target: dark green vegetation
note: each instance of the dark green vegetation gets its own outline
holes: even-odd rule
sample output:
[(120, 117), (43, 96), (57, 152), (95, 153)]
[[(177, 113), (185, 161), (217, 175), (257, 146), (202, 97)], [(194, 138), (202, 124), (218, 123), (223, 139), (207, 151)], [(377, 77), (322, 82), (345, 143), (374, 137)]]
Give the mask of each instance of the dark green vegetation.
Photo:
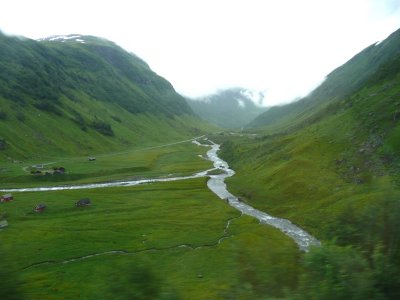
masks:
[(41, 155), (45, 157), (50, 154), (81, 155), (113, 151), (134, 146), (154, 144), (198, 135), (205, 126), (194, 114), (183, 98), (175, 92), (171, 84), (150, 70), (147, 64), (133, 54), (128, 53), (110, 41), (88, 36), (51, 41), (45, 40), (40, 42), (23, 38), (11, 37), (0, 34), (0, 157), (2, 161), (8, 157), (14, 159), (30, 158)]
[[(195, 113), (205, 120), (222, 128), (237, 129), (241, 128), (267, 109), (265, 108), (257, 106), (250, 98), (252, 95), (250, 91), (240, 88), (231, 88), (233, 89), (224, 90), (210, 96), (194, 100), (188, 99), (187, 101)], [(262, 99), (262, 94), (257, 97)]]
[(247, 135), (219, 135), (219, 140), (223, 142), (222, 155), (238, 173), (227, 181), (230, 189), (250, 204), (273, 215), (289, 218), (323, 241), (323, 246), (306, 254), (303, 263), (304, 273), (300, 276), (298, 289), (294, 292), (301, 299), (400, 299), (400, 103), (400, 30), (379, 44), (369, 47), (329, 75), (324, 83), (306, 98), (292, 104), (269, 110), (253, 122), (254, 131)]

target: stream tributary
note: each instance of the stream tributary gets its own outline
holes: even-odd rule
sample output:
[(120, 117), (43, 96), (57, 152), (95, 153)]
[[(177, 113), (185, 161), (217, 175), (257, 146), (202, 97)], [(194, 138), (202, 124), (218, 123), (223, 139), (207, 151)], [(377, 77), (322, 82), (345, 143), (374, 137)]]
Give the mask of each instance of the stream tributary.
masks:
[[(270, 225), (280, 230), (294, 240), (302, 251), (307, 251), (311, 245), (320, 245), (319, 241), (307, 232), (286, 219), (278, 218), (256, 209), (249, 205), (243, 202), (237, 197), (229, 192), (225, 183), (225, 179), (234, 175), (235, 173), (229, 166), (227, 162), (218, 157), (217, 153), (221, 146), (207, 139), (207, 144), (202, 144), (196, 140), (192, 141), (199, 146), (206, 146), (211, 148), (207, 153), (207, 158), (213, 162), (215, 168), (187, 176), (177, 177), (171, 177), (122, 181), (76, 185), (71, 185), (48, 187), (17, 188), (5, 189), (0, 189), (0, 192), (38, 192), (64, 190), (89, 189), (113, 187), (118, 187), (131, 186), (150, 183), (163, 182), (182, 180), (204, 177), (209, 176), (207, 184), (210, 190), (216, 194), (220, 198), (227, 202), (231, 206), (242, 212), (242, 214), (248, 215), (258, 219), (260, 223)], [(209, 175), (210, 171), (220, 170), (220, 174), (214, 175)]]

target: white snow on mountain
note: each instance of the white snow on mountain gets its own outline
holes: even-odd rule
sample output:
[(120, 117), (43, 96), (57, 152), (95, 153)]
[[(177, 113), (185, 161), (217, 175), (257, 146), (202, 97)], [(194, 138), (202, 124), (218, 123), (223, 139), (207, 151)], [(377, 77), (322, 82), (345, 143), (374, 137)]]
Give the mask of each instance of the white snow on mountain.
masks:
[(55, 35), (57, 36), (52, 36), (44, 38), (38, 39), (38, 41), (57, 41), (61, 42), (70, 41), (75, 41), (81, 43), (85, 43), (85, 41), (83, 40), (81, 35)]
[(236, 99), (238, 103), (238, 106), (241, 108), (245, 108), (245, 106), (246, 106), (244, 101), (240, 99)]
[(252, 90), (245, 89), (240, 91), (241, 95), (252, 101), (256, 104), (261, 105), (263, 104), (264, 96), (263, 92)]

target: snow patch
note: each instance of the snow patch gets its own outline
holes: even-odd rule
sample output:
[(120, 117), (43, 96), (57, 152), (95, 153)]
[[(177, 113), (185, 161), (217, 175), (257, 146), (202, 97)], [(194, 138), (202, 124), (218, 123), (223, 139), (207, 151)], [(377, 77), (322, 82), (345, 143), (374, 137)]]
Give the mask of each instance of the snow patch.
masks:
[(83, 40), (81, 35), (58, 35), (56, 36), (52, 36), (44, 38), (39, 39), (36, 41), (46, 41), (59, 42), (74, 41), (82, 43), (85, 43), (85, 41)]
[(246, 108), (244, 107), (246, 106), (244, 101), (240, 99), (236, 99), (238, 103), (238, 106), (242, 108)]
[(254, 91), (246, 89), (247, 90), (241, 90), (240, 93), (243, 96), (255, 103), (261, 105), (263, 101), (264, 97), (264, 95), (263, 93), (258, 91)]

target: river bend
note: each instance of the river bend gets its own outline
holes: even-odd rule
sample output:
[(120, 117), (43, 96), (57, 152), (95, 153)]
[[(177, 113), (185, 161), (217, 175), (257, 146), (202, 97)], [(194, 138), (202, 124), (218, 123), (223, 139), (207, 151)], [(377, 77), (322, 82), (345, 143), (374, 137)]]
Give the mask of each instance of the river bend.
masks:
[[(4, 189), (0, 189), (0, 192), (38, 192), (64, 190), (89, 189), (113, 187), (124, 187), (150, 183), (163, 182), (182, 180), (204, 177), (209, 176), (207, 184), (210, 190), (214, 192), (217, 196), (225, 201), (231, 206), (242, 212), (243, 214), (251, 216), (259, 220), (263, 224), (268, 224), (280, 230), (294, 240), (302, 251), (307, 251), (311, 245), (320, 245), (319, 241), (304, 230), (290, 222), (289, 220), (275, 217), (256, 209), (251, 206), (240, 201), (240, 199), (229, 192), (225, 183), (225, 179), (234, 175), (235, 173), (229, 166), (227, 162), (218, 157), (217, 153), (221, 146), (207, 139), (208, 144), (202, 144), (196, 140), (191, 141), (199, 146), (206, 146), (211, 148), (207, 153), (207, 158), (213, 162), (214, 168), (187, 176), (146, 179), (100, 183), (46, 187), (20, 188)], [(209, 175), (208, 173), (215, 170), (220, 170), (222, 174), (214, 175)]]

